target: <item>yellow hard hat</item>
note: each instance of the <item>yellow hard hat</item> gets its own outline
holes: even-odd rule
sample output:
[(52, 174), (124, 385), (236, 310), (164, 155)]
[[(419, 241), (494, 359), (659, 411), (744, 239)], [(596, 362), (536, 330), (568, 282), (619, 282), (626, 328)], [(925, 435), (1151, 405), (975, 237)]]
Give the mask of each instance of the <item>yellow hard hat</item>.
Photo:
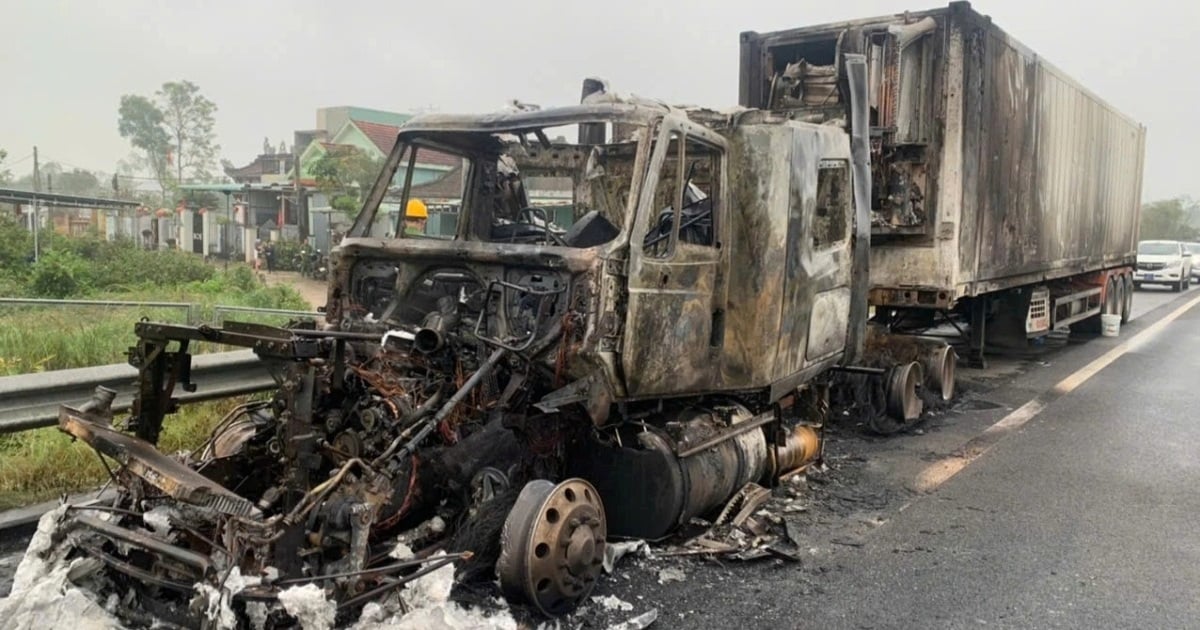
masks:
[(424, 219), (428, 218), (428, 211), (425, 203), (418, 199), (411, 199), (407, 202), (405, 214), (407, 218)]

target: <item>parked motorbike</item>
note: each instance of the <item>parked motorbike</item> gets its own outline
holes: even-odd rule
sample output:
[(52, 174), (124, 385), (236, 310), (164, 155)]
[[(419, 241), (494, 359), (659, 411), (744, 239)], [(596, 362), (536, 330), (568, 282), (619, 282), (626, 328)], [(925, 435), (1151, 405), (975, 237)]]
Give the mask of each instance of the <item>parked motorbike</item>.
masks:
[(314, 251), (312, 265), (312, 278), (318, 280), (323, 281), (327, 280), (328, 274), (328, 266), (329, 262), (327, 256), (318, 249)]

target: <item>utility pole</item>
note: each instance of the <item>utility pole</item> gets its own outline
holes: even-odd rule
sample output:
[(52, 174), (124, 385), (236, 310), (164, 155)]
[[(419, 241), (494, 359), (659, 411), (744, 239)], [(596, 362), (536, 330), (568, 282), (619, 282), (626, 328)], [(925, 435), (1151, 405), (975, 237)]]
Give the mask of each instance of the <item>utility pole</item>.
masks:
[(38, 150), (35, 145), (33, 148), (33, 177), (34, 195), (33, 204), (32, 227), (34, 246), (34, 262), (38, 262), (39, 256), (39, 204), (36, 193), (40, 192), (40, 178), (38, 154)]

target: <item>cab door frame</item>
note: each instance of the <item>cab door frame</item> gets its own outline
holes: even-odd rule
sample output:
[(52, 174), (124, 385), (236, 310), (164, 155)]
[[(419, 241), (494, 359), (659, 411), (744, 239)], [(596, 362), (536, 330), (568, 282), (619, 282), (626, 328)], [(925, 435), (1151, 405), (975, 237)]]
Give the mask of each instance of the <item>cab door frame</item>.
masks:
[[(665, 116), (655, 133), (656, 141), (640, 193), (631, 237), (628, 274), (628, 301), (620, 361), (629, 398), (650, 398), (699, 393), (720, 387), (726, 292), (727, 239), (728, 229), (728, 145), (720, 135), (693, 123), (680, 113)], [(653, 218), (663, 209), (654, 207), (658, 185), (674, 133), (682, 143), (695, 142), (712, 151), (719, 163), (713, 176), (713, 246), (684, 243), (679, 238), (679, 220), (673, 221), (671, 253), (662, 258), (649, 255), (643, 246)], [(683, 182), (677, 184), (680, 193), (673, 204), (678, 218)]]

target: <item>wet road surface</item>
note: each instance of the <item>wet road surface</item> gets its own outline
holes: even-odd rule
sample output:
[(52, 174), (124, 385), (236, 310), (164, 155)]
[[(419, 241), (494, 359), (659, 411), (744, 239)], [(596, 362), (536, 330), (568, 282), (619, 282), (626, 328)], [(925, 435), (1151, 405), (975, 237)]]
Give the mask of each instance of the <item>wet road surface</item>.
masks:
[[(935, 489), (919, 489), (916, 481), (931, 465), (958, 452), (998, 422), (1200, 294), (1148, 288), (1134, 295), (1134, 319), (1117, 339), (1097, 338), (1066, 346), (1033, 361), (999, 361), (987, 372), (965, 371), (967, 396), (951, 411), (929, 420), (915, 432), (879, 439), (852, 428), (835, 431), (827, 455), (830, 471), (810, 477), (808, 494), (830, 503), (825, 510), (813, 509), (805, 530), (807, 553), (800, 563), (773, 561), (734, 563), (689, 559), (629, 560), (597, 588), (597, 595), (613, 594), (632, 604), (632, 612), (585, 611), (576, 619), (613, 621), (656, 607), (661, 613), (654, 628), (792, 628), (954, 628), (983, 625), (1005, 627), (1189, 627), (1200, 617), (1200, 536), (1193, 524), (1200, 505), (1200, 431), (1193, 385), (1200, 377), (1200, 304), (1185, 313), (1047, 406)], [(7, 591), (24, 540), (0, 540), (0, 592)], [(678, 569), (687, 579), (663, 582), (662, 569)]]

